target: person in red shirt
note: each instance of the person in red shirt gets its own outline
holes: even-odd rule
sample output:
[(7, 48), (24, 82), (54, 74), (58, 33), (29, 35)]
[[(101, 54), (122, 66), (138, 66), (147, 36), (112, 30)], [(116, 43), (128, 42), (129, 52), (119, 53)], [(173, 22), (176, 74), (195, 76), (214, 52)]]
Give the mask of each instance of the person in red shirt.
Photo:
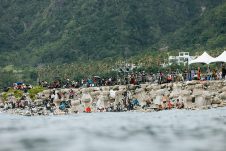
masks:
[(173, 107), (173, 105), (170, 100), (169, 100), (167, 105), (169, 110)]
[(91, 113), (91, 108), (89, 107), (88, 106), (85, 110), (86, 113)]

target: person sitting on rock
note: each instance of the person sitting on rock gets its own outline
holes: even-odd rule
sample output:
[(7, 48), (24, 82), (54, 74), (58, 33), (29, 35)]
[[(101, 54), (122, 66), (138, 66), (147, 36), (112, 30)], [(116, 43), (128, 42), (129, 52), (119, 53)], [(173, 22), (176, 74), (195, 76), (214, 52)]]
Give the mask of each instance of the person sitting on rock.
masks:
[(184, 102), (182, 100), (180, 108), (181, 109), (185, 108), (184, 107)]
[(150, 107), (153, 102), (153, 99), (149, 99), (147, 100), (146, 101), (146, 106), (149, 107)]
[(173, 75), (169, 74), (167, 76), (167, 83), (170, 83), (172, 80), (172, 76)]
[(112, 112), (114, 107), (113, 108), (112, 103), (108, 102), (107, 108), (107, 112)]
[(223, 72), (219, 71), (217, 73), (217, 80), (221, 80), (222, 78), (222, 73)]
[(173, 104), (170, 99), (167, 104), (167, 107), (169, 110), (173, 108)]
[(50, 110), (53, 114), (57, 108), (55, 104), (53, 103), (49, 104), (51, 105), (51, 108)]
[(116, 106), (116, 110), (117, 112), (121, 112), (122, 110), (122, 105), (120, 101)]
[(71, 89), (69, 92), (69, 99), (73, 99), (74, 98), (75, 92)]
[(47, 110), (51, 110), (51, 106), (50, 102), (47, 102), (46, 107)]
[(163, 94), (161, 102), (162, 103), (161, 106), (162, 104), (162, 109), (167, 109), (167, 106), (168, 98), (165, 94), (164, 96)]
[(63, 111), (66, 109), (65, 101), (62, 101), (60, 104), (59, 109)]
[(177, 99), (176, 104), (177, 105), (175, 105), (177, 109), (179, 109), (181, 105), (179, 101), (179, 99)]
[(85, 110), (86, 113), (91, 113), (91, 108), (89, 107), (88, 106)]
[(133, 110), (133, 105), (132, 101), (129, 100), (128, 103), (127, 109), (130, 111), (131, 110)]
[(184, 108), (184, 104), (182, 100), (182, 102), (179, 102), (179, 99), (177, 99), (176, 106), (177, 109), (183, 109)]
[(97, 108), (97, 111), (100, 112), (106, 112), (106, 110), (104, 106), (101, 106)]

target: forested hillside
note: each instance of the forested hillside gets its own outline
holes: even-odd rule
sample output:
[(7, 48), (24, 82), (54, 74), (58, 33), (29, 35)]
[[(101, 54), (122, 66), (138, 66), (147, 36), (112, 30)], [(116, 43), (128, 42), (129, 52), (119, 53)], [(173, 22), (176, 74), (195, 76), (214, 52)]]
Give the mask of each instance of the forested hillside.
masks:
[[(221, 6), (224, 0), (150, 0), (88, 0), (0, 0), (0, 66), (4, 66), (9, 64), (20, 65), (56, 64), (76, 62), (91, 60), (99, 60), (107, 57), (130, 56), (148, 50), (152, 51), (169, 45), (172, 49), (192, 47), (195, 43), (205, 46), (209, 43), (211, 48), (221, 46), (226, 44), (217, 45), (225, 36), (220, 29), (225, 30), (225, 5)], [(200, 43), (198, 40), (200, 36), (201, 38)], [(215, 15), (220, 17), (216, 19)]]

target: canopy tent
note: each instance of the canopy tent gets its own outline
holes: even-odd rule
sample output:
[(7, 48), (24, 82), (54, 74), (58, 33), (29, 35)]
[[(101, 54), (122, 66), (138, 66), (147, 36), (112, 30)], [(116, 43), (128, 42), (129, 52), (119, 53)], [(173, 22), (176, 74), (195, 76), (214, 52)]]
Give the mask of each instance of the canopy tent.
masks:
[(189, 61), (189, 65), (191, 64), (198, 63), (202, 63), (209, 64), (215, 59), (208, 54), (209, 53), (204, 52), (202, 55), (193, 60)]
[(226, 62), (226, 52), (225, 50), (222, 54), (217, 57), (213, 59), (211, 63), (218, 62)]
[(16, 82), (17, 85), (21, 85), (25, 83), (22, 82)]

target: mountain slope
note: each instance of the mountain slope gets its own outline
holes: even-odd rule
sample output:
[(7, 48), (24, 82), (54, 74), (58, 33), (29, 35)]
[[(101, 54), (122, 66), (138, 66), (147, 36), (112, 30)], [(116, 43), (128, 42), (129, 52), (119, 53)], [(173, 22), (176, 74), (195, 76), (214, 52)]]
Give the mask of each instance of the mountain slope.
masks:
[(171, 36), (167, 37), (168, 43), (171, 49), (185, 49), (189, 48), (193, 49), (197, 49), (201, 48), (210, 50), (213, 49), (220, 48), (224, 48), (226, 45), (226, 3), (223, 4), (204, 14), (198, 18), (195, 19), (189, 23), (184, 27), (180, 29), (173, 34)]
[[(190, 46), (192, 43), (179, 33), (183, 31), (183, 27), (187, 25), (184, 29), (191, 26), (189, 26), (190, 21), (195, 20), (191, 23), (195, 24), (197, 19), (204, 13), (209, 11), (213, 8), (222, 4), (225, 0), (158, 0), (141, 0), (137, 1), (131, 0), (125, 0), (123, 1), (117, 0), (44, 0), (1, 0), (0, 3), (0, 57), (0, 65), (14, 64), (29, 65), (70, 63), (75, 61), (79, 62), (89, 60), (101, 59), (114, 56), (130, 56), (154, 47), (162, 38), (175, 32), (175, 38), (180, 37), (175, 44), (170, 47), (175, 48)], [(169, 45), (173, 43), (168, 40)]]

